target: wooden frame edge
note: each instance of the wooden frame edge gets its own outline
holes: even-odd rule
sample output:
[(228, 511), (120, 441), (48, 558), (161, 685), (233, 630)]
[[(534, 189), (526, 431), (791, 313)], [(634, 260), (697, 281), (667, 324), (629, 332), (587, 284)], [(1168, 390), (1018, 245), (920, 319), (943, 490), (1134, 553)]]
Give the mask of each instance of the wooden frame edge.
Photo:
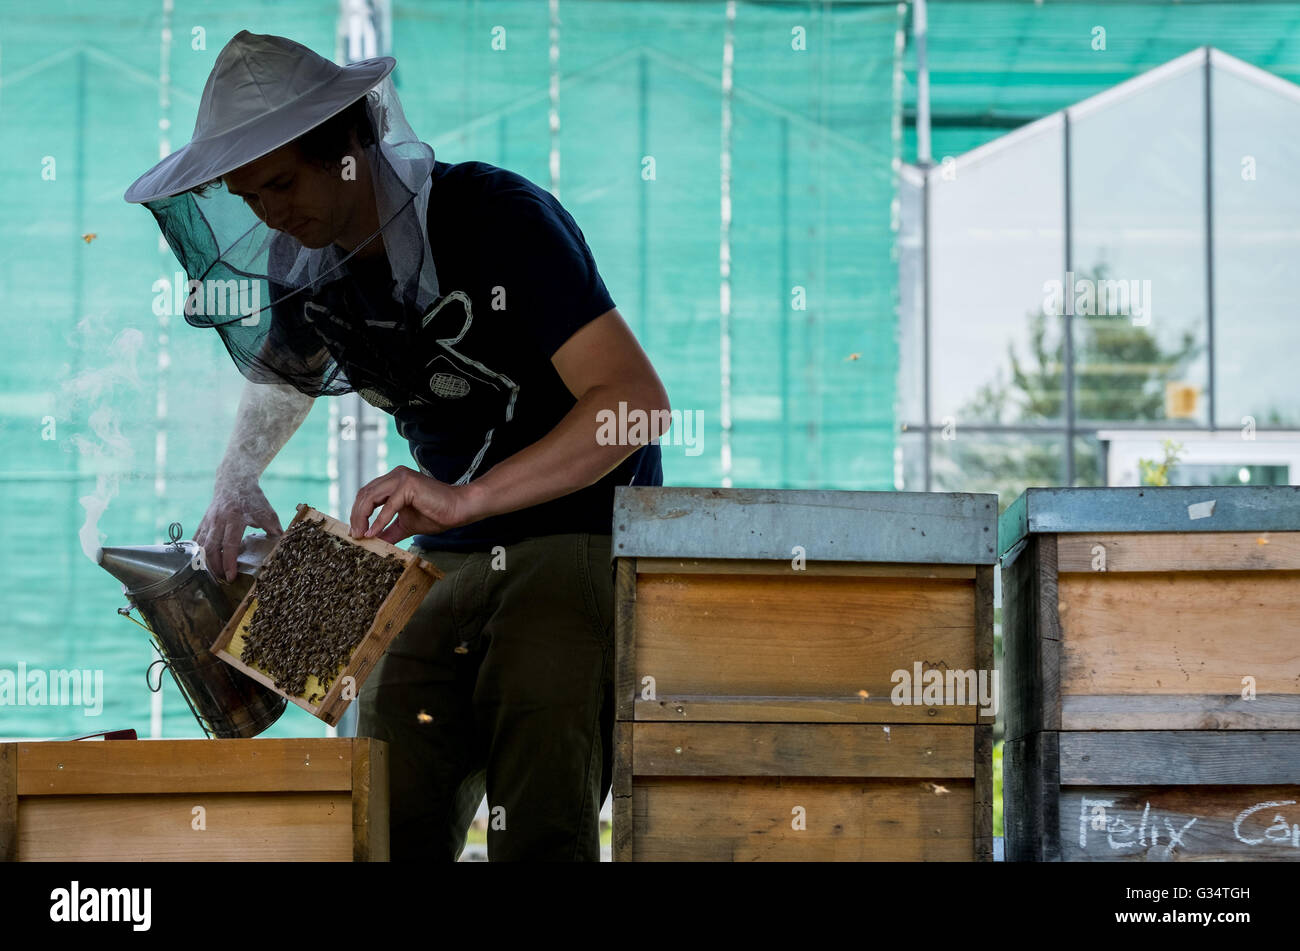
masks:
[(973, 859), (978, 862), (993, 862), (993, 765), (992, 761), (993, 739), (993, 725), (976, 725), (974, 729), (974, 787)]
[(18, 815), (17, 770), (18, 747), (16, 743), (0, 743), (0, 862), (12, 862), (18, 860)]
[(615, 610), (615, 719), (630, 721), (635, 717), (635, 702), (637, 687), (635, 676), (635, 617), (637, 558), (617, 558), (614, 592)]
[[(349, 525), (300, 502), (296, 514), (264, 559), (264, 565), (273, 560), (285, 535), (298, 523), (309, 520), (328, 533), (383, 557), (396, 555), (404, 565), (403, 571), (378, 607), (373, 621), (322, 698), (315, 704), (279, 689), (269, 675), (244, 663), (227, 648), (244, 623), (257, 592), (256, 578), (209, 649), (212, 655), (330, 726), (336, 726), (353, 700), (343, 698), (344, 680), (352, 676), (357, 696), (361, 685), (379, 663), (390, 644), (404, 629), (432, 588), (445, 574), (427, 559), (377, 538), (351, 539)], [(404, 612), (407, 618), (394, 632), (392, 619)]]
[[(1058, 572), (1062, 573), (1105, 574), (1291, 571), (1300, 570), (1300, 531), (1214, 532), (1095, 532), (1059, 533), (1056, 538)], [(1099, 544), (1108, 555), (1098, 569), (1092, 549)]]
[(1039, 707), (1033, 712), (1037, 721), (1028, 725), (1028, 733), (1060, 730), (1061, 712), (1060, 685), (1060, 647), (1061, 635), (1057, 570), (1057, 536), (1044, 534), (1035, 538), (1033, 598), (1034, 602), (1033, 651), (1040, 688)]
[(632, 792), (633, 754), (633, 723), (629, 721), (616, 721), (614, 727), (615, 760), (613, 769), (611, 855), (613, 862), (628, 862), (633, 861), (635, 835)]
[(354, 737), (352, 743), (352, 794), (353, 860), (357, 862), (377, 862), (389, 860), (388, 801), (389, 797), (387, 751), (386, 743), (369, 737)]

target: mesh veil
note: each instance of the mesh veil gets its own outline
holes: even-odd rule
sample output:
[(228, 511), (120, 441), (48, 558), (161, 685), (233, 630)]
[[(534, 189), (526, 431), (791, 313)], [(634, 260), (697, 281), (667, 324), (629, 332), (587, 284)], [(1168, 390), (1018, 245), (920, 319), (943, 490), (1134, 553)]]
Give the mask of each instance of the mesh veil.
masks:
[[(344, 367), (324, 338), (311, 333), (312, 301), (333, 301), (332, 310), (354, 319), (359, 327), (379, 313), (423, 313), (438, 299), (438, 281), (428, 239), (426, 215), (434, 158), (432, 146), (420, 141), (406, 120), (391, 77), (387, 77), (364, 97), (376, 140), (365, 148), (381, 228), (350, 252), (331, 244), (319, 249), (304, 247), (293, 235), (269, 228), (243, 200), (219, 185), (201, 194), (190, 192), (145, 202), (189, 280), (182, 311), (189, 325), (217, 330), (239, 371), (251, 382), (287, 383), (309, 396), (338, 395), (361, 387), (355, 376), (382, 378), (392, 384), (407, 377), (389, 365), (385, 356), (353, 348)], [(350, 288), (349, 259), (381, 235), (392, 278), (391, 301), (364, 300)]]

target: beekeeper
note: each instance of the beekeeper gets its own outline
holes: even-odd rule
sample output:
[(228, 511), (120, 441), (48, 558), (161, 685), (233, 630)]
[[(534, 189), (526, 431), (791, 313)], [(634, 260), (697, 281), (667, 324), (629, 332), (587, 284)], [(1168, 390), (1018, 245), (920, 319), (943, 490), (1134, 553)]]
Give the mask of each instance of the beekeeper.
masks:
[[(550, 194), (516, 173), (481, 162), (442, 163), (408, 125), (390, 76), (396, 60), (384, 56), (341, 67), (288, 38), (242, 32), (223, 48), (203, 90), (192, 140), (135, 181), (124, 197), (148, 208), (197, 291), (186, 308), (187, 323), (216, 330), (247, 382), (208, 510), (195, 536), (215, 573), (231, 579), (245, 527), (283, 531), (257, 481), (307, 414), (314, 397), (352, 392), (391, 415), (414, 460), (363, 486), (350, 512), (352, 531), (411, 546), (445, 573), (361, 689), (359, 732), (389, 743), (391, 854), (394, 860), (458, 859), (478, 805), (487, 793), (489, 859), (598, 860), (598, 813), (612, 782), (613, 603), (610, 537), (614, 486), (662, 484), (658, 438), (670, 404), (661, 381), (614, 305), (579, 226)], [(651, 430), (636, 442), (603, 439), (600, 411), (647, 414)], [(227, 291), (249, 307), (211, 306)]]

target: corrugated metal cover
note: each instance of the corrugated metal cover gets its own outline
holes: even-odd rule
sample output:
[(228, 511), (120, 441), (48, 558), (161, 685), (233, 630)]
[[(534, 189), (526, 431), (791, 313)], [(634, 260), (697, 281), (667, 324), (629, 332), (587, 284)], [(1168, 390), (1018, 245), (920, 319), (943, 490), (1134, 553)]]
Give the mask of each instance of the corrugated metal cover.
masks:
[(1300, 486), (1174, 486), (1166, 487), (1131, 487), (1029, 488), (1002, 515), (999, 525), (999, 553), (1000, 557), (1028, 533), (1289, 531), (1300, 531)]
[(808, 561), (845, 561), (938, 564), (992, 564), (996, 561), (997, 498), (991, 494), (699, 488), (695, 487), (623, 487), (615, 488), (613, 554), (617, 556), (790, 560), (799, 545)]

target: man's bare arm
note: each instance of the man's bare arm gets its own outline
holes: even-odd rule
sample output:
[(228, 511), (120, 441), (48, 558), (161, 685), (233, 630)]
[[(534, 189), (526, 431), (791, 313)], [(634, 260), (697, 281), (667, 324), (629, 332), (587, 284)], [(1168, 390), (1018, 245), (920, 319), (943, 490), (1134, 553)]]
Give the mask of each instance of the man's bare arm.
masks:
[[(498, 463), (476, 480), (451, 486), (401, 466), (361, 487), (349, 517), (353, 538), (368, 535), (393, 543), (418, 533), (436, 534), (456, 527), (543, 503), (594, 484), (644, 444), (663, 435), (671, 419), (667, 392), (649, 360), (617, 309), (612, 309), (576, 331), (550, 358), (559, 376), (577, 401), (547, 435)], [(643, 441), (609, 444), (602, 438), (602, 413), (621, 415), (628, 406), (628, 415), (645, 413), (651, 427)], [(371, 525), (370, 516), (382, 505), (379, 515)]]

